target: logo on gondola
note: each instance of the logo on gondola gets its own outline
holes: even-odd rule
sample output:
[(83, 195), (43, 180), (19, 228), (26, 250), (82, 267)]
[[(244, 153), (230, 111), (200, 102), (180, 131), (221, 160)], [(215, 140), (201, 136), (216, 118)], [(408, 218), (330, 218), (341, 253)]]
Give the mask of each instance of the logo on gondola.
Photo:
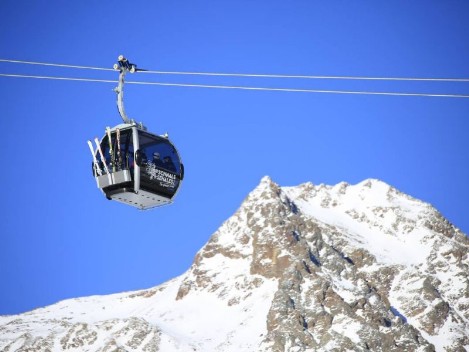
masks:
[(176, 175), (173, 174), (162, 170), (159, 170), (154, 163), (150, 162), (148, 162), (146, 167), (146, 171), (148, 174), (150, 178), (150, 180), (155, 180), (159, 182), (162, 187), (171, 188), (176, 186)]

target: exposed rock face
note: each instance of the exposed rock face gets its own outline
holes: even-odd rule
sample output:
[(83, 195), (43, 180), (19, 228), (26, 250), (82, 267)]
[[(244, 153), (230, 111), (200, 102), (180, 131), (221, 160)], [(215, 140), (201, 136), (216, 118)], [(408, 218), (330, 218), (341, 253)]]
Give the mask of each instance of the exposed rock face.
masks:
[(52, 306), (13, 317), (0, 317), (0, 350), (12, 351), (241, 351), (469, 351), (469, 239), (429, 205), (412, 198), (377, 180), (367, 180), (354, 186), (343, 183), (333, 186), (305, 184), (295, 187), (280, 187), (266, 177), (246, 199), (236, 213), (221, 226), (196, 256), (193, 265), (185, 274), (163, 285), (145, 291), (64, 301)]

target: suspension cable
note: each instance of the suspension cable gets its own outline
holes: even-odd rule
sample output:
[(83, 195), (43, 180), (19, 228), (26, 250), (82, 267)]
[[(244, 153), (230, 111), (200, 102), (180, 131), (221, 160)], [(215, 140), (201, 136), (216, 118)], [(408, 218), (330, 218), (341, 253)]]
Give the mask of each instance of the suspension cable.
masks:
[(393, 77), (376, 77), (354, 76), (331, 76), (297, 75), (268, 74), (255, 74), (233, 73), (222, 73), (200, 72), (191, 72), (169, 71), (144, 71), (145, 73), (156, 74), (179, 75), (189, 75), (212, 76), (244, 77), (267, 78), (282, 78), (301, 79), (346, 80), (365, 80), (388, 81), (429, 81), (452, 82), (469, 82), (469, 79), (461, 78), (415, 78)]
[(110, 68), (105, 68), (88, 66), (72, 65), (64, 64), (48, 63), (40, 62), (28, 61), (16, 60), (0, 59), (0, 62), (4, 62), (21, 64), (38, 65), (45, 66), (62, 67), (66, 68), (87, 69), (93, 70), (110, 71), (114, 71), (114, 69)]
[[(335, 76), (313, 75), (295, 75), (273, 74), (257, 74), (235, 73), (198, 72), (176, 71), (157, 71), (148, 70), (140, 72), (142, 73), (166, 75), (187, 75), (210, 76), (241, 77), (268, 78), (283, 78), (298, 79), (349, 80), (364, 80), (387, 81), (423, 81), (446, 82), (469, 82), (469, 78), (427, 78), (405, 77), (380, 77), (358, 76)], [(27, 61), (18, 60), (0, 59), (0, 62), (48, 66), (71, 68), (107, 71), (115, 71), (111, 68), (107, 68), (88, 66), (61, 64)]]
[[(184, 87), (201, 88), (226, 89), (248, 90), (265, 91), (297, 92), (310, 93), (350, 94), (361, 95), (372, 95), (395, 96), (409, 96), (432, 97), (461, 98), (469, 98), (469, 95), (451, 94), (414, 93), (363, 91), (326, 90), (305, 89), (287, 88), (276, 88), (262, 87), (240, 86), (211, 85), (195, 84), (170, 83), (158, 82), (130, 81), (125, 81), (128, 84), (148, 85), (163, 86)], [(0, 76), (5, 77), (24, 78), (57, 80), (89, 82), (118, 83), (116, 80), (93, 79), (83, 78), (60, 77), (54, 76), (43, 76), (0, 73)]]
[[(30, 75), (14, 74), (10, 74), (0, 73), (0, 76), (4, 77), (23, 78), (42, 79), (59, 80), (72, 81), (93, 82), (115, 83), (119, 82), (116, 80), (93, 79), (85, 78), (60, 77), (54, 76), (48, 76)], [(128, 83), (132, 83), (130, 82), (125, 82)]]

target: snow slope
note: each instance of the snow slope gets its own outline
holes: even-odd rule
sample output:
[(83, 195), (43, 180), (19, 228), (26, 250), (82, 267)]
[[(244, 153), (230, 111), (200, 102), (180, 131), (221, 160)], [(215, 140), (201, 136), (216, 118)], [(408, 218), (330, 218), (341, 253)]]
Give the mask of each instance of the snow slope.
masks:
[(378, 180), (366, 180), (356, 185), (340, 184), (333, 186), (305, 184), (294, 187), (281, 187), (265, 176), (257, 188), (250, 193), (236, 213), (223, 224), (197, 254), (191, 267), (183, 275), (151, 289), (110, 295), (72, 299), (19, 315), (0, 317), (0, 350), (5, 351), (326, 351), (336, 350), (365, 351), (469, 351), (469, 242), (467, 237), (445, 219), (430, 205), (408, 196)]

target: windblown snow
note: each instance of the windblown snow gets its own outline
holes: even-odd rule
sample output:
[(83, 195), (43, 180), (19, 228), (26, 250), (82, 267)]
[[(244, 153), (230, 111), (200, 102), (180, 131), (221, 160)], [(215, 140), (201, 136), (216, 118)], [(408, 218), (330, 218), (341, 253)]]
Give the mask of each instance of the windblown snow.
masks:
[(304, 184), (293, 187), (281, 187), (265, 176), (258, 186), (250, 193), (236, 213), (223, 224), (197, 254), (191, 267), (182, 275), (159, 286), (141, 291), (73, 299), (15, 316), (0, 316), (0, 351), (321, 351), (469, 351), (469, 239), (430, 205), (402, 193), (383, 182), (371, 179), (352, 186), (344, 182), (334, 186)]

